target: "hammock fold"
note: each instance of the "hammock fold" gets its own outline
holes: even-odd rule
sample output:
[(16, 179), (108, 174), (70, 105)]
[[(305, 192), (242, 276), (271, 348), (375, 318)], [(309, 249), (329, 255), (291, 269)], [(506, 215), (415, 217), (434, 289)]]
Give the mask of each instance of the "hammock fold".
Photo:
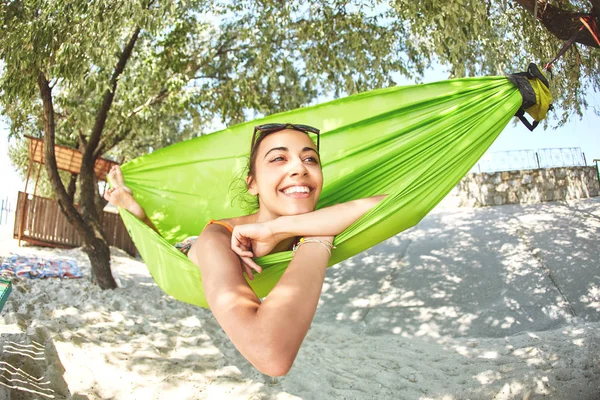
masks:
[[(428, 84), (374, 90), (323, 104), (282, 113), (232, 127), (219, 132), (176, 144), (131, 161), (122, 167), (125, 181), (162, 235), (157, 234), (125, 210), (119, 211), (141, 255), (158, 285), (168, 294), (181, 301), (207, 308), (199, 268), (172, 245), (199, 233), (209, 220), (238, 216), (248, 213), (235, 200), (238, 194), (235, 182), (242, 184), (254, 125), (276, 122), (307, 124), (321, 129), (321, 156), (325, 183), (318, 208), (373, 195), (388, 194), (387, 198), (337, 237), (329, 266), (361, 252), (418, 223), (462, 178), (486, 151), (521, 106), (522, 98), (518, 89), (505, 77), (485, 77), (450, 80)], [(248, 283), (260, 298), (266, 296), (282, 275), (291, 258), (291, 252), (281, 252), (256, 259), (264, 270)]]

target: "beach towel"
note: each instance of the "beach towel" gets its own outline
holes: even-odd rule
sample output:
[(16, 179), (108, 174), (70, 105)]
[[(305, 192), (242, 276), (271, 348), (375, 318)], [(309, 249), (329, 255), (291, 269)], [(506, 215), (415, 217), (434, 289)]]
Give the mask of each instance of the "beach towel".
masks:
[(27, 256), (19, 255), (11, 255), (3, 261), (0, 267), (0, 274), (5, 274), (25, 278), (35, 279), (36, 278), (81, 278), (82, 274), (81, 270), (74, 259), (63, 257), (57, 257), (47, 258), (31, 255)]

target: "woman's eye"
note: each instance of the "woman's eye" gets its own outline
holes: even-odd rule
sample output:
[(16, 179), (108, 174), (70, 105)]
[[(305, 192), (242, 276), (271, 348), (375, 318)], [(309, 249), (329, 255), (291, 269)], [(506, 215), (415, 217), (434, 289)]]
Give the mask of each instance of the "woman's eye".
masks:
[(318, 163), (318, 160), (314, 157), (308, 157), (304, 159), (306, 160), (305, 161), (313, 163)]
[(284, 160), (284, 157), (282, 156), (278, 156), (274, 158), (271, 161), (271, 162), (282, 161)]

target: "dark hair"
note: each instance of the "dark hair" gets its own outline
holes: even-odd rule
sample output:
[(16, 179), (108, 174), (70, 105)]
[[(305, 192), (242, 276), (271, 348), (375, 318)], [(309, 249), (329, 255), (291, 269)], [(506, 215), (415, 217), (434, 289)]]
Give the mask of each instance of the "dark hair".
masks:
[(232, 199), (233, 204), (238, 203), (247, 213), (253, 213), (257, 211), (259, 207), (259, 200), (258, 196), (251, 195), (248, 191), (249, 188), (246, 182), (246, 177), (255, 178), (256, 160), (259, 146), (265, 138), (271, 134), (279, 131), (274, 132), (260, 133), (255, 139), (251, 147), (247, 165), (244, 169), (239, 172), (239, 175), (230, 186), (230, 191), (233, 191), (235, 194)]

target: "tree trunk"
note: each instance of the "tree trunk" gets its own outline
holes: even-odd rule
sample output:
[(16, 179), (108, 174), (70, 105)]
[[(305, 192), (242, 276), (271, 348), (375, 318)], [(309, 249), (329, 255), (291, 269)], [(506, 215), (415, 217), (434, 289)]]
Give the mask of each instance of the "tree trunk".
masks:
[(90, 228), (90, 232), (93, 236), (92, 240), (86, 242), (83, 250), (87, 253), (90, 259), (92, 267), (92, 280), (104, 289), (111, 288), (115, 288), (116, 284), (112, 276), (110, 269), (110, 253), (108, 244), (104, 236), (100, 220), (100, 214), (96, 206), (96, 198), (97, 192), (94, 168), (95, 160), (93, 157), (86, 157), (86, 153), (83, 154), (80, 175), (80, 202), (81, 212), (85, 222)]
[(77, 176), (78, 175), (72, 173), (70, 177), (69, 184), (67, 189), (67, 193), (69, 198), (72, 202), (74, 202), (76, 190)]
[[(113, 289), (117, 287), (110, 269), (110, 253), (108, 245), (103, 235), (97, 212), (94, 206), (93, 191), (88, 190), (90, 185), (84, 185), (84, 175), (80, 175), (82, 188), (81, 192), (82, 204), (81, 212), (76, 209), (74, 204), (62, 182), (59, 175), (54, 151), (55, 139), (55, 132), (54, 111), (52, 101), (51, 87), (43, 72), (39, 70), (38, 77), (38, 85), (43, 103), (45, 163), (50, 182), (57, 199), (60, 208), (70, 224), (75, 228), (80, 235), (84, 244), (83, 249), (88, 255), (91, 263), (92, 281), (98, 284), (103, 289)], [(93, 176), (93, 159), (89, 168), (90, 160), (82, 160), (82, 171), (87, 167), (88, 176)], [(90, 202), (90, 192), (92, 196), (91, 200), (92, 210), (87, 206)]]
[(597, 8), (600, 2), (597, 0), (590, 1), (594, 5), (589, 13), (583, 13), (564, 10), (557, 6), (553, 5), (547, 0), (516, 0), (516, 2), (532, 14), (536, 14), (537, 19), (543, 24), (545, 28), (557, 38), (565, 41), (569, 39), (577, 32), (576, 42), (587, 46), (599, 48), (600, 46), (587, 29), (580, 30), (582, 23), (579, 18), (582, 17), (590, 16), (596, 20), (596, 25), (600, 27), (600, 8)]
[(90, 260), (92, 273), (92, 281), (98, 284), (103, 289), (113, 289), (117, 287), (116, 283), (112, 274), (110, 267), (110, 250), (106, 240), (103, 238), (95, 238), (91, 244), (86, 244), (83, 248)]
[(80, 150), (82, 154), (82, 161), (79, 175), (80, 191), (80, 212), (75, 208), (73, 202), (59, 177), (54, 151), (55, 135), (54, 110), (52, 100), (51, 88), (43, 71), (38, 71), (38, 84), (43, 104), (44, 126), (44, 138), (46, 166), (52, 187), (56, 195), (59, 206), (69, 222), (80, 233), (84, 243), (83, 250), (87, 253), (91, 263), (92, 271), (92, 281), (96, 283), (103, 289), (112, 289), (117, 287), (110, 269), (110, 250), (103, 233), (100, 221), (101, 210), (97, 203), (98, 189), (94, 169), (95, 161), (101, 155), (97, 151), (100, 146), (101, 137), (116, 91), (119, 79), (132, 53), (142, 28), (136, 27), (119, 57), (110, 80), (110, 85), (105, 91), (89, 139), (85, 140), (80, 134)]

